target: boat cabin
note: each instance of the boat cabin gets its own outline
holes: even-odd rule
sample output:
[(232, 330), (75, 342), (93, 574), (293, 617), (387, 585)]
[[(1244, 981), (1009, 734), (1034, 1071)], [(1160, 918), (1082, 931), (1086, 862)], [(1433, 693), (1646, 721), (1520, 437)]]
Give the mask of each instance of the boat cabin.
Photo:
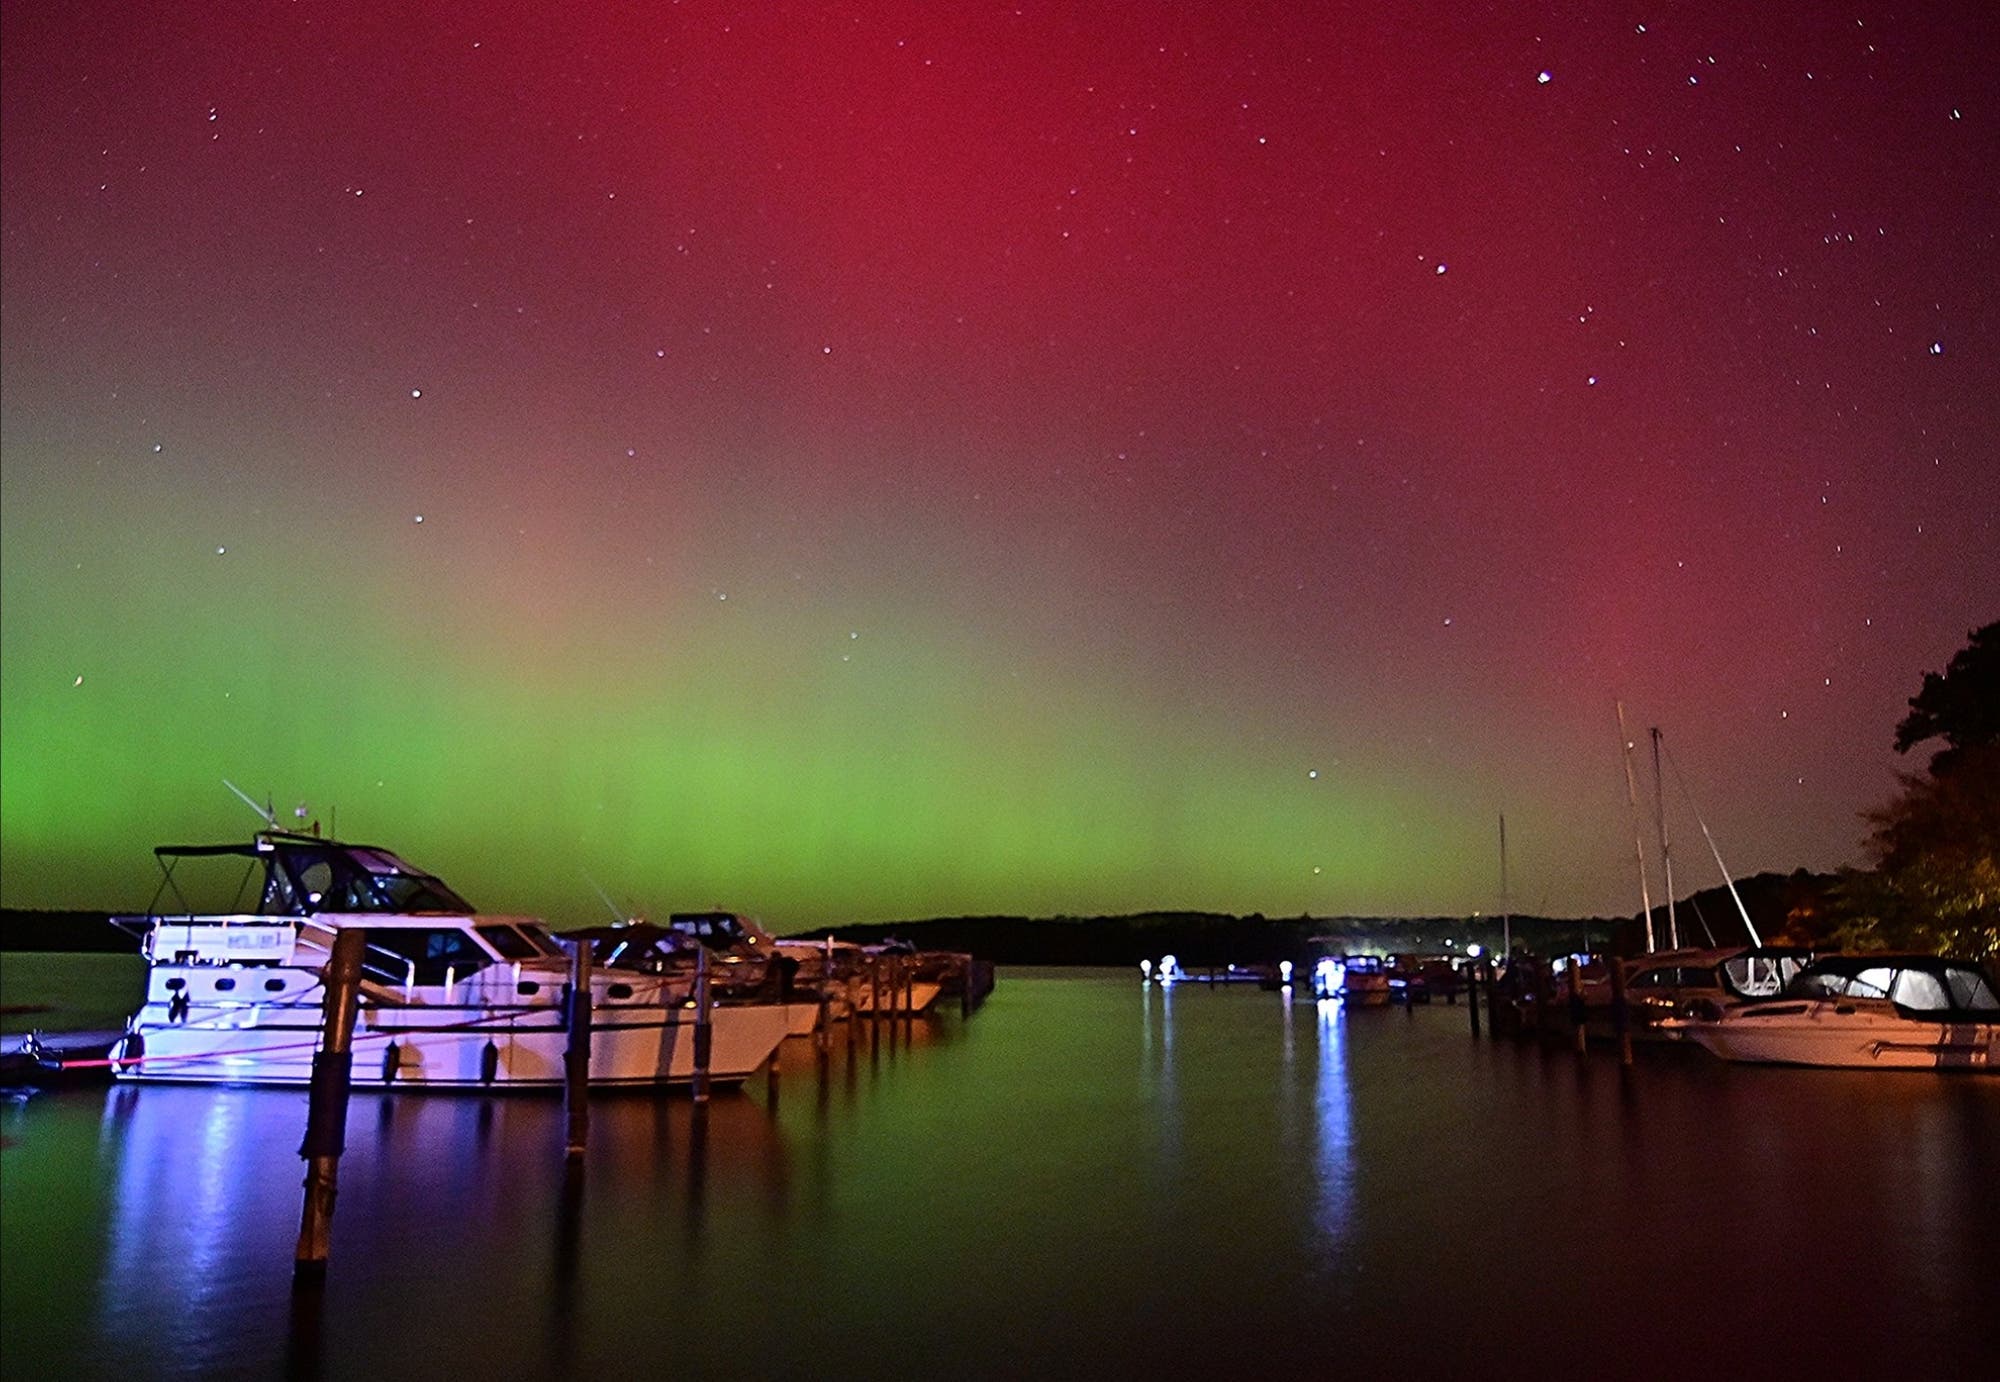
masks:
[(1794, 1000), (1860, 999), (1889, 1001), (1905, 1018), (1947, 1022), (1993, 1022), (2000, 1019), (2000, 999), (1987, 975), (1975, 964), (1927, 956), (1849, 955), (1824, 958), (1805, 968), (1786, 988), (1782, 997)]
[[(564, 960), (564, 952), (539, 922), (527, 918), (475, 917), (474, 908), (440, 879), (414, 867), (386, 849), (270, 830), (243, 844), (161, 846), (155, 850), (165, 875), (146, 914), (112, 919), (140, 939), (150, 963), (184, 965), (283, 965), (322, 962), (334, 928), (359, 921), (370, 931), (365, 968), (371, 978), (404, 986), (455, 983), (493, 964)], [(177, 871), (189, 859), (247, 860), (230, 905), (221, 911), (198, 912), (183, 893)], [(241, 906), (253, 878), (258, 884), (254, 911)], [(161, 911), (160, 899), (170, 891), (181, 905), (179, 911)]]
[(767, 958), (776, 953), (775, 941), (755, 922), (740, 915), (724, 911), (674, 913), (669, 916), (667, 929), (698, 942), (714, 954), (750, 953)]

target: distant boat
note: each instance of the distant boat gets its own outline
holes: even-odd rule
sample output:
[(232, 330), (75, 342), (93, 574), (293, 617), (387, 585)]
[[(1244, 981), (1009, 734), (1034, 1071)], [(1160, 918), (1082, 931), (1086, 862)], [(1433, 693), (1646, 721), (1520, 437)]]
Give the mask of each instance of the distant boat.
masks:
[(1977, 964), (1928, 956), (1842, 955), (1817, 960), (1798, 973), (1775, 999), (1724, 1007), (1712, 1016), (1668, 1018), (1659, 1025), (1729, 1061), (1839, 1067), (1953, 1070), (2000, 1073), (2000, 1000), (1988, 975)]
[(1347, 1008), (1386, 1008), (1390, 999), (1390, 973), (1379, 956), (1368, 954), (1351, 954), (1333, 961), (1334, 969), (1326, 970), (1322, 961), (1318, 991), (1320, 998), (1338, 998)]
[[(1738, 946), (1653, 951), (1630, 959), (1587, 960), (1577, 971), (1586, 1020), (1594, 1031), (1615, 1029), (1615, 994), (1606, 963), (1623, 967), (1627, 1010), (1626, 1031), (1636, 1039), (1671, 1037), (1659, 1024), (1672, 1017), (1714, 1017), (1732, 1006), (1774, 998), (1813, 958), (1812, 952), (1788, 947)], [(1566, 978), (1558, 996), (1568, 995)]]
[[(851, 1013), (873, 1014), (879, 985), (885, 987), (880, 999), (884, 1012), (919, 1014), (928, 1013), (944, 990), (946, 973), (955, 976), (967, 956), (946, 952), (919, 951), (896, 942), (865, 945), (839, 940), (777, 939), (750, 917), (726, 911), (672, 913), (665, 927), (696, 942), (720, 956), (758, 959), (781, 966), (787, 997), (816, 1004), (824, 992), (830, 1017), (837, 1020)], [(892, 964), (900, 967), (901, 987), (890, 992)]]
[[(481, 915), (441, 881), (380, 848), (272, 830), (241, 844), (157, 848), (171, 889), (176, 865), (197, 857), (244, 858), (263, 873), (255, 911), (225, 913), (159, 912), (112, 919), (138, 939), (149, 968), (146, 1000), (113, 1052), (115, 1077), (129, 1082), (307, 1085), (324, 1023), (325, 972), (336, 934), (354, 928), (368, 933), (354, 1040), (356, 1076), (400, 1089), (561, 1087), (568, 1036), (564, 997), (572, 973), (569, 955), (538, 919)], [(670, 977), (605, 969), (594, 973), (590, 1081), (604, 1085), (657, 1086), (692, 1082), (697, 1014)], [(785, 1036), (786, 1013), (775, 1004), (717, 1004), (710, 1013), (710, 1081), (741, 1082), (763, 1066)]]

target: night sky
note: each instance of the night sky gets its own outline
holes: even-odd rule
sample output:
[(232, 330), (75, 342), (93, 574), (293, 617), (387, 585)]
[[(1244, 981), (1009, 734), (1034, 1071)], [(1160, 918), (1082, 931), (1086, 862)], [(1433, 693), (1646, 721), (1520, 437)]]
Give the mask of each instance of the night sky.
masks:
[[(4, 15), (4, 572), (0, 886), (7, 906), (138, 906), (151, 895), (153, 843), (238, 837), (257, 824), (222, 779), (436, 869), (484, 909), (600, 917), (586, 873), (632, 909), (727, 905), (791, 927), (962, 912), (1468, 913), (1500, 905), (1496, 815), (1505, 811), (1516, 909), (1632, 913), (1639, 903), (1613, 700), (1665, 740), (1733, 872), (1857, 861), (1861, 811), (1895, 789), (1894, 726), (1920, 681), (2000, 611), (2000, 6), (1772, 4), (707, 4), (604, 6), (8, 2)], [(1681, 890), (1719, 880), (1669, 775)]]

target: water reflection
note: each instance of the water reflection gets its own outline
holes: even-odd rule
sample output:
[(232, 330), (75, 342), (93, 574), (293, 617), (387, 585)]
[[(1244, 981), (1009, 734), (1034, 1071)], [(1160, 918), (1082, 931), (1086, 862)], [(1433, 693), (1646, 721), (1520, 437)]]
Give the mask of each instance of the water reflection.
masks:
[(1343, 1004), (1334, 998), (1316, 1001), (1315, 1030), (1319, 1044), (1315, 1104), (1316, 1160), (1314, 1221), (1329, 1245), (1338, 1245), (1346, 1235), (1353, 1195), (1353, 1143), (1351, 1123), (1351, 1098), (1345, 1046), (1346, 1013)]
[[(188, 1356), (214, 1355), (236, 1333), (245, 1293), (274, 1297), (268, 1282), (287, 1282), (301, 1199), (302, 1164), (296, 1154), (304, 1125), (304, 1097), (266, 1091), (149, 1089), (120, 1086), (107, 1096), (104, 1117), (115, 1170), (99, 1325), (111, 1339), (140, 1354), (162, 1342), (154, 1336), (161, 1321), (147, 1304), (160, 1289), (162, 1276), (172, 1282), (176, 1349)], [(275, 1338), (282, 1315), (274, 1312), (265, 1328)]]
[[(1326, 1339), (1418, 1340), (1424, 1370), (1471, 1375), (1549, 1353), (1551, 1320), (1578, 1357), (1669, 1359), (1695, 1317), (1714, 1338), (1839, 1334), (1856, 1374), (1946, 1376), (1953, 1342), (1991, 1325), (2000, 1081), (1732, 1069), (1647, 1056), (1628, 1073), (1610, 1056), (1471, 1040), (1456, 1009), (1390, 1015), (1218, 985), (1164, 992), (1120, 976), (1013, 976), (973, 1023), (918, 1027), (877, 1064), (865, 1032), (838, 1035), (826, 1062), (787, 1055), (788, 1097), (774, 1108), (760, 1084), (696, 1110), (686, 1098), (598, 1097), (580, 1175), (566, 1171), (561, 1102), (531, 1097), (354, 1096), (324, 1300), (294, 1300), (289, 1270), (300, 1210), (302, 1094), (157, 1088), (55, 1095), (9, 1114), (2, 1211), (6, 1375), (263, 1376), (320, 1369), (327, 1377), (622, 1375), (647, 1358), (691, 1376), (867, 1377), (902, 1374), (1179, 1376), (1324, 1370)], [(1838, 1222), (1840, 1253), (1785, 1236)], [(1896, 1322), (1896, 1331), (1841, 1331), (1862, 1317)], [(1440, 1321), (1479, 1322), (1461, 1338)]]

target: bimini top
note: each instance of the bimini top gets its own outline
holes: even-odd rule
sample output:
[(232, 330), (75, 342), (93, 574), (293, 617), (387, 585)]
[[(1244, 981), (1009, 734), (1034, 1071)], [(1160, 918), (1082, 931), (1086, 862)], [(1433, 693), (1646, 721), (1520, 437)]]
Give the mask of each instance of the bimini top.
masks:
[(472, 915), (476, 909), (438, 878), (416, 868), (383, 848), (270, 830), (245, 843), (218, 845), (168, 845), (154, 849), (168, 875), (161, 889), (173, 887), (173, 867), (179, 860), (192, 857), (238, 856), (261, 862), (265, 873), (257, 913), (267, 915), (309, 916), (319, 913), (418, 913)]
[(2000, 1016), (2000, 1003), (1989, 979), (1977, 964), (1923, 955), (1864, 954), (1832, 956), (1815, 961), (1791, 980), (1780, 997), (1787, 999), (1817, 999), (1840, 998), (1887, 999), (1906, 1011), (1942, 1017), (1951, 1013), (1978, 1014), (1977, 1020), (1989, 1022)]
[(667, 929), (695, 940), (712, 951), (725, 952), (733, 950), (748, 949), (767, 955), (774, 951), (775, 945), (771, 937), (755, 922), (738, 914), (718, 910), (705, 912), (679, 912), (670, 915)]

